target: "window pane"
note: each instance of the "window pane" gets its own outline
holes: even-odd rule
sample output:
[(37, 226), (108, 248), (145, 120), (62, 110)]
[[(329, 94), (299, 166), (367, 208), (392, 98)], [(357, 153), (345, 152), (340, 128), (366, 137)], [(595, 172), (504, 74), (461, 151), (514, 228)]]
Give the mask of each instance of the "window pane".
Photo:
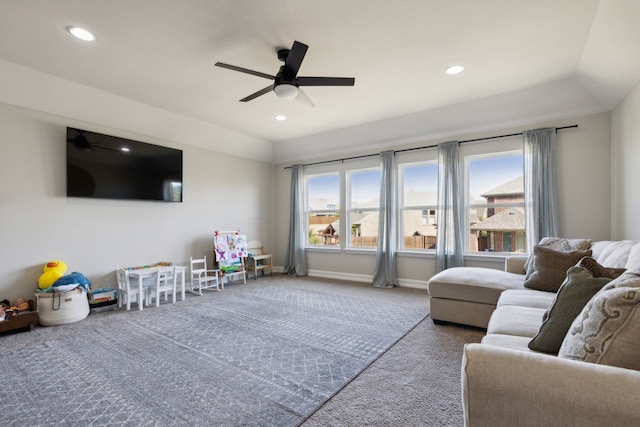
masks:
[(360, 171), (349, 172), (350, 192), (349, 190), (350, 200), (349, 222), (350, 224), (350, 246), (355, 247), (377, 247), (378, 228), (379, 212), (378, 214), (381, 177), (381, 171), (379, 168)]
[(486, 156), (473, 158), (468, 161), (468, 180), (469, 190), (468, 199), (470, 204), (469, 215), (470, 232), (469, 247), (470, 251), (525, 252), (525, 220), (524, 201), (523, 156), (519, 153), (506, 155)]
[(307, 177), (308, 199), (308, 208), (311, 210), (324, 210), (326, 209), (335, 210), (339, 209), (340, 191), (340, 180), (338, 174), (326, 175)]
[(438, 170), (437, 162), (430, 162), (426, 163), (414, 164), (401, 166), (402, 202), (402, 232), (400, 246), (405, 249), (418, 250), (435, 249), (435, 244), (437, 225), (436, 219)]
[(307, 216), (308, 232), (307, 241), (309, 245), (339, 246), (339, 219), (340, 179), (338, 174), (311, 176), (306, 178), (307, 184), (307, 204), (308, 212)]
[(308, 213), (308, 224), (309, 228), (308, 235), (308, 241), (309, 245), (339, 246), (339, 221), (337, 213)]
[(359, 171), (350, 173), (350, 191), (351, 209), (358, 208), (375, 208), (379, 207), (379, 202), (381, 175), (381, 169), (374, 169), (372, 170)]
[(437, 205), (438, 166), (434, 163), (414, 165), (404, 167), (402, 171), (403, 197), (403, 203), (405, 207), (416, 206)]

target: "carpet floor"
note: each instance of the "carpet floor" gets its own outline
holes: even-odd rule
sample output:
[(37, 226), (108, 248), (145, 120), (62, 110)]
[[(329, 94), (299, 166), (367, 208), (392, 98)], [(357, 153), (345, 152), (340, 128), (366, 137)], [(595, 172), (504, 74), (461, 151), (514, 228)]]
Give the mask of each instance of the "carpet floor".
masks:
[(358, 426), (394, 427), (463, 426), (460, 378), (462, 351), (465, 343), (480, 342), (484, 332), (478, 329), (436, 325), (428, 318), (421, 322), (404, 337), (302, 423), (301, 427), (335, 427)]
[[(426, 316), (428, 304), (427, 292), (408, 289), (375, 289), (367, 285), (310, 278), (297, 278), (275, 275), (241, 285), (229, 285), (224, 291), (197, 296), (188, 296), (187, 300), (138, 311), (119, 310), (91, 315), (81, 322), (55, 327), (39, 327), (30, 332), (0, 337), (0, 363), (3, 368), (3, 386), (0, 392), (0, 407), (4, 425), (75, 425), (90, 426), (113, 425), (149, 425), (294, 426), (305, 420), (308, 424), (321, 415), (338, 396), (329, 400), (339, 389), (343, 395), (356, 381), (349, 382), (375, 361)], [(321, 410), (307, 417), (327, 401)], [(345, 425), (355, 425), (345, 418)], [(415, 356), (425, 358), (419, 350)]]

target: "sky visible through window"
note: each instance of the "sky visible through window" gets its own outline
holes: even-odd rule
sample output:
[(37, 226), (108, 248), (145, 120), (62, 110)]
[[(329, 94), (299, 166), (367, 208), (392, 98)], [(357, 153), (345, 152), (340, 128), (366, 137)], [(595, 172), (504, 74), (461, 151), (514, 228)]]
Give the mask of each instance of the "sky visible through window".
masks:
[(324, 175), (322, 176), (314, 176), (308, 180), (308, 185), (309, 199), (326, 199), (339, 205), (340, 197), (340, 180), (338, 175)]
[(405, 167), (403, 171), (404, 191), (426, 192), (437, 192), (438, 176), (438, 169), (436, 163), (432, 163), (428, 164), (413, 165)]
[[(474, 198), (514, 178), (523, 174), (523, 156), (518, 154), (503, 156), (481, 157), (469, 161), (469, 191)], [(411, 165), (404, 168), (403, 173), (404, 191), (437, 192), (438, 173), (436, 163), (431, 164)], [(351, 174), (351, 197), (354, 202), (364, 203), (379, 198), (381, 171), (377, 169), (355, 172)], [(340, 179), (338, 175), (318, 175), (308, 180), (309, 199), (327, 199), (338, 204), (340, 199)]]
[(380, 194), (381, 170), (377, 169), (373, 170), (360, 171), (352, 173), (350, 177), (351, 185), (351, 201), (363, 204), (373, 200), (379, 200)]
[(470, 161), (468, 166), (469, 174), (469, 192), (473, 199), (478, 199), (480, 195), (517, 177), (523, 175), (523, 157), (520, 153), (515, 155), (484, 157), (475, 159)]

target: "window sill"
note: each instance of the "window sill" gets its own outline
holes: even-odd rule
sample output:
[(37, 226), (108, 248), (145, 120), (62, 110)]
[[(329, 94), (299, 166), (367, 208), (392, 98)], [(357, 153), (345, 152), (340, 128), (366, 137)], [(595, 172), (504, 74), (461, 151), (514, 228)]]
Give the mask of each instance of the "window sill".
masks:
[(377, 248), (357, 248), (354, 247), (350, 248), (345, 248), (344, 253), (354, 254), (376, 255)]
[(306, 246), (304, 251), (315, 252), (334, 252), (338, 253), (341, 252), (341, 248), (338, 246)]

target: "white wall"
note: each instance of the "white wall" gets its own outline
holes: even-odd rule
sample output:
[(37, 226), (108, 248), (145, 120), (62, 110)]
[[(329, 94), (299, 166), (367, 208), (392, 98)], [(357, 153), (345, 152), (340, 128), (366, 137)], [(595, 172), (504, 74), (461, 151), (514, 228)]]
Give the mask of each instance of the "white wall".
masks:
[[(569, 119), (531, 124), (514, 128), (498, 129), (485, 133), (454, 135), (440, 140), (415, 142), (412, 146), (426, 146), (452, 139), (465, 140), (494, 135), (516, 133), (526, 129), (577, 124), (579, 128), (559, 131), (557, 141), (560, 228), (561, 236), (577, 238), (586, 237), (598, 240), (611, 238), (610, 229), (611, 218), (609, 209), (611, 181), (610, 148), (610, 117), (607, 113)], [(368, 282), (374, 272), (374, 253), (332, 252), (311, 250), (307, 252), (309, 267), (312, 274), (349, 278)], [(318, 161), (323, 159), (299, 159), (299, 161), (278, 165), (275, 172), (276, 188), (276, 251), (275, 256), (277, 265), (283, 265), (287, 247), (290, 201), (290, 171), (283, 168), (290, 164)], [(401, 285), (423, 287), (434, 271), (434, 261), (431, 255), (400, 255), (398, 263), (398, 276)], [(467, 265), (503, 268), (503, 258), (474, 256), (467, 261)], [(357, 168), (371, 159), (361, 161), (357, 160), (311, 168), (313, 172)], [(476, 147), (463, 146), (466, 151), (482, 150), (481, 144), (512, 145), (521, 141), (521, 136), (516, 140), (501, 140), (473, 143)], [(409, 148), (411, 146), (397, 146), (393, 149)]]
[[(261, 240), (267, 248), (272, 246), (272, 193), (274, 168), (271, 164), (232, 156), (188, 145), (13, 106), (0, 104), (0, 224), (1, 249), (0, 276), (0, 298), (32, 297), (44, 264), (53, 259), (65, 260), (70, 271), (78, 271), (89, 277), (95, 287), (115, 287), (115, 268), (164, 261), (187, 265), (190, 256), (210, 255), (213, 231), (238, 228), (251, 239)], [(66, 125), (176, 148), (183, 150), (184, 184), (184, 202), (178, 203), (66, 198), (65, 152)], [(100, 123), (100, 115), (96, 114), (91, 122)]]
[(638, 218), (638, 212), (640, 212), (640, 192), (637, 187), (640, 182), (640, 169), (639, 164), (640, 156), (640, 83), (638, 81), (632, 89), (612, 113), (612, 216), (613, 220), (611, 225), (613, 238), (624, 239), (640, 240), (640, 222)]

